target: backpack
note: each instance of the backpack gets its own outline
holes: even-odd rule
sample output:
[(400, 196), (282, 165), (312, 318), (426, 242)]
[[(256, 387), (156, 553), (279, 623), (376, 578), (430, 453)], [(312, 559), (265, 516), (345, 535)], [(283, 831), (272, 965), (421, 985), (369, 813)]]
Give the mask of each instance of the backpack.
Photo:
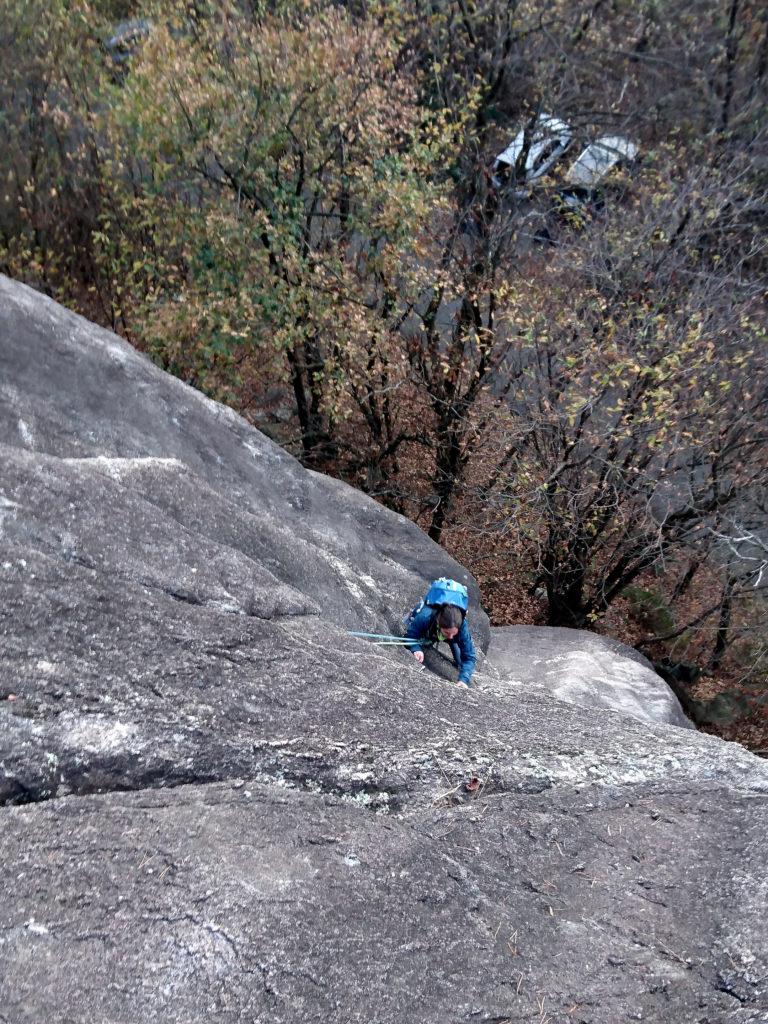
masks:
[(465, 618), (469, 601), (467, 588), (457, 581), (443, 577), (432, 582), (428, 591), (424, 597), (402, 620), (407, 629), (413, 619), (425, 606), (436, 608), (443, 605), (452, 605), (460, 609)]

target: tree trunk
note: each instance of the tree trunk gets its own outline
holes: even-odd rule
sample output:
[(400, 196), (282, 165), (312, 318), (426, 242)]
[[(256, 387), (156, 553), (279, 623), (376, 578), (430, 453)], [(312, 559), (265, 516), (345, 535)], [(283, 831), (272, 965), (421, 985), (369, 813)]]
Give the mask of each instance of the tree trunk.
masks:
[(721, 663), (727, 647), (732, 613), (734, 581), (730, 576), (724, 587), (719, 616), (715, 643), (708, 666), (710, 671), (716, 670)]
[(564, 590), (556, 589), (548, 582), (547, 587), (548, 607), (547, 624), (552, 626), (582, 629), (587, 625), (588, 608), (584, 605), (582, 596), (583, 580), (579, 583), (575, 582)]
[(428, 536), (436, 542), (440, 541), (461, 469), (461, 450), (458, 437), (454, 431), (442, 431), (438, 432), (438, 449), (436, 457), (436, 482), (435, 489), (438, 499), (428, 530)]

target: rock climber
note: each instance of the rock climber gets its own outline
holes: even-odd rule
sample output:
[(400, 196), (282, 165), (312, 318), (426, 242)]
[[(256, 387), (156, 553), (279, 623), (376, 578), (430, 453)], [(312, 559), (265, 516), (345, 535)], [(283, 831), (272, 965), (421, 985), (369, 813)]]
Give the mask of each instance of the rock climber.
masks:
[(434, 581), (425, 597), (411, 612), (406, 620), (406, 637), (419, 643), (410, 645), (413, 655), (419, 663), (424, 663), (424, 650), (443, 641), (449, 644), (459, 674), (458, 682), (470, 688), (477, 658), (475, 649), (466, 619), (466, 612), (468, 605), (468, 592), (462, 584), (445, 578)]

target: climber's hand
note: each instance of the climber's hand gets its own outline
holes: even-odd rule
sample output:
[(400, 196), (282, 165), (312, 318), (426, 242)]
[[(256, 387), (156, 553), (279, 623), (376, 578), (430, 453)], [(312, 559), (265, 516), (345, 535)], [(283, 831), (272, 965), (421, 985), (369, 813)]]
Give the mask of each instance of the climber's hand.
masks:
[(423, 651), (414, 651), (413, 654), (414, 658), (422, 665), (424, 661), (424, 655)]

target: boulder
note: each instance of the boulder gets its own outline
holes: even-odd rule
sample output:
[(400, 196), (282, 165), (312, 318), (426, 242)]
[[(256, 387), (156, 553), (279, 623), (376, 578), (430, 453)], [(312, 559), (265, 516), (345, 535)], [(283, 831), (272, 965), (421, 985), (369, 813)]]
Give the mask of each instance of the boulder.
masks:
[(512, 682), (522, 687), (544, 688), (559, 699), (586, 707), (601, 708), (650, 723), (665, 723), (691, 729), (694, 725), (684, 714), (677, 698), (667, 684), (654, 670), (650, 662), (635, 650), (611, 638), (580, 630), (552, 627), (511, 626), (492, 628), (488, 658), (489, 667), (496, 670), (505, 687)]
[[(410, 523), (342, 484), (307, 471), (243, 420), (168, 376), (123, 342), (24, 287), (0, 278), (0, 814), (0, 1023), (333, 1022), (390, 1024), (524, 1021), (611, 1024), (621, 1020), (758, 1024), (768, 1005), (765, 830), (768, 816), (768, 765), (737, 745), (668, 724), (672, 716), (634, 655), (605, 642), (544, 631), (495, 633), (472, 690), (454, 685), (440, 653), (422, 670), (406, 651), (352, 638), (349, 629), (389, 632), (434, 576), (452, 575), (470, 586), (474, 639), (485, 651), (490, 634), (472, 577)], [(583, 652), (576, 677), (600, 677), (598, 696), (562, 691), (559, 665), (574, 679), (572, 651)], [(614, 683), (617, 695), (636, 685), (649, 713), (625, 696), (596, 707)]]

